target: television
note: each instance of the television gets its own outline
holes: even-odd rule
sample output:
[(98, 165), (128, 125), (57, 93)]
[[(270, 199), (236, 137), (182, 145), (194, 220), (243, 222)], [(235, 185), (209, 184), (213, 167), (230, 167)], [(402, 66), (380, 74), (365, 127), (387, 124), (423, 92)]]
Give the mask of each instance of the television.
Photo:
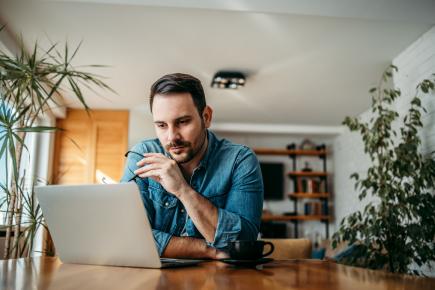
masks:
[(260, 165), (263, 179), (264, 191), (264, 200), (283, 200), (284, 190), (284, 164), (282, 163), (264, 162), (260, 162)]

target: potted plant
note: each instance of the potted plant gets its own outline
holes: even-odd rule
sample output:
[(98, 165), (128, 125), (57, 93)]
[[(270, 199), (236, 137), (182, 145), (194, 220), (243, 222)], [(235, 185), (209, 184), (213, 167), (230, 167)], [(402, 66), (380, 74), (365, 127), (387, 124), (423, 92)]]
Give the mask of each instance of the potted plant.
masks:
[(361, 135), (364, 145), (364, 152), (370, 156), (371, 164), (365, 176), (361, 177), (356, 173), (350, 176), (356, 181), (355, 189), (359, 191), (359, 199), (363, 200), (371, 197), (363, 210), (356, 211), (343, 219), (339, 228), (333, 237), (333, 247), (344, 241), (351, 245), (348, 255), (339, 262), (375, 269), (384, 269), (391, 272), (420, 274), (420, 271), (412, 270), (412, 265), (429, 266), (435, 259), (434, 239), (435, 235), (435, 164), (434, 151), (424, 156), (421, 150), (421, 141), (419, 133), (423, 126), (421, 119), (426, 110), (422, 105), (421, 94), (434, 93), (434, 80), (426, 79), (418, 84), (415, 95), (412, 99), (408, 110), (403, 117), (391, 108), (395, 100), (401, 96), (400, 90), (385, 87), (397, 67), (391, 65), (384, 73), (378, 87), (370, 90), (372, 95), (371, 118), (367, 123), (357, 118), (346, 117), (343, 123), (352, 131), (358, 131)]
[(0, 193), (2, 197), (0, 205), (4, 218), (3, 222), (6, 233), (4, 258), (14, 258), (31, 254), (33, 249), (35, 234), (41, 226), (45, 227), (43, 216), (35, 197), (33, 187), (39, 180), (33, 177), (26, 181), (27, 164), (22, 159), (27, 148), (26, 141), (30, 133), (40, 134), (55, 131), (56, 127), (43, 126), (39, 125), (39, 120), (50, 111), (52, 106), (59, 106), (56, 96), (65, 92), (78, 99), (84, 108), (88, 110), (82, 90), (82, 86), (110, 89), (99, 77), (91, 73), (75, 69), (71, 63), (78, 50), (80, 45), (70, 54), (67, 43), (61, 53), (55, 44), (44, 51), (36, 42), (31, 53), (26, 52), (22, 41), (20, 41), (20, 50), (15, 57), (4, 51), (0, 51), (0, 156), (10, 165), (5, 168), (6, 182), (0, 183)]

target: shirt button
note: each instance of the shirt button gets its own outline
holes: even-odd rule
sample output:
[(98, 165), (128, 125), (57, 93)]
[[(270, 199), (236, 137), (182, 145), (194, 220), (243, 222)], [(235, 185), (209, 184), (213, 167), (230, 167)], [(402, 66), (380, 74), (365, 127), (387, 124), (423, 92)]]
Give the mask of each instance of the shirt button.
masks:
[(184, 207), (183, 209), (182, 207), (181, 212), (184, 213), (185, 209), (184, 211)]
[(165, 206), (168, 207), (169, 205), (168, 201), (167, 203), (166, 201)]

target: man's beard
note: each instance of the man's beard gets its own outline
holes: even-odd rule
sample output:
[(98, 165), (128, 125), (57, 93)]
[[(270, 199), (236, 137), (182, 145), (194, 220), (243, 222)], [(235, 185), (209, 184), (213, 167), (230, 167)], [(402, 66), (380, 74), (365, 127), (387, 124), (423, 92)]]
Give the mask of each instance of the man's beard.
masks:
[[(165, 144), (165, 149), (171, 157), (174, 160), (179, 164), (181, 164), (186, 163), (190, 161), (200, 152), (203, 147), (205, 143), (206, 137), (206, 133), (205, 129), (203, 135), (203, 139), (200, 146), (195, 150), (192, 147), (192, 143), (188, 141), (178, 140), (177, 140), (166, 145)], [(174, 154), (171, 153), (170, 149), (174, 147), (182, 147), (188, 151), (182, 153), (186, 155), (184, 157)]]

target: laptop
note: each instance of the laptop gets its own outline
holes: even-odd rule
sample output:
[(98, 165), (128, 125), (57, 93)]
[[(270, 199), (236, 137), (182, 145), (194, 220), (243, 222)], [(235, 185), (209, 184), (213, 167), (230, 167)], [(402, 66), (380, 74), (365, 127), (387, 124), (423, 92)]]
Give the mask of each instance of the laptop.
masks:
[(178, 267), (198, 264), (204, 260), (160, 259), (145, 208), (142, 201), (138, 187), (133, 181), (129, 183), (93, 185), (74, 185), (68, 186), (56, 185), (35, 187), (35, 191), (57, 252), (62, 262), (67, 263), (154, 268)]

